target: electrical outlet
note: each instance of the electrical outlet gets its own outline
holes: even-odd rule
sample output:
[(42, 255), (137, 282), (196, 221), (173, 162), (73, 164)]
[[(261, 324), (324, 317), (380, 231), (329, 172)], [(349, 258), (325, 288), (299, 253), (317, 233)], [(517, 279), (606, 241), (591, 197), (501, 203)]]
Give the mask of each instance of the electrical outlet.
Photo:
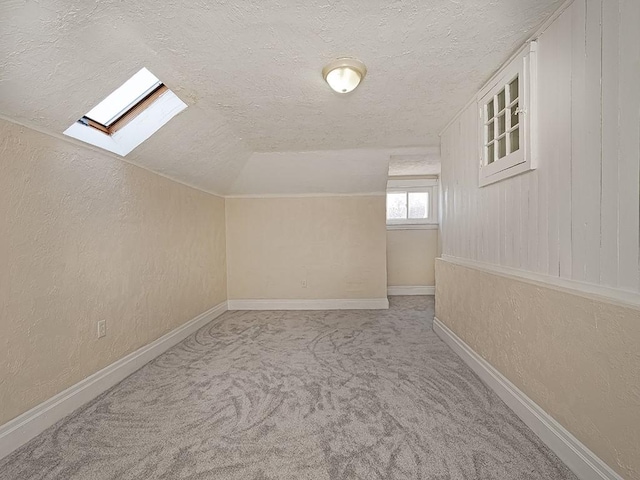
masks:
[(100, 321), (98, 321), (97, 326), (97, 330), (98, 338), (101, 338), (105, 336), (106, 334), (106, 321), (104, 320)]
[(305, 279), (304, 278), (301, 282), (301, 287), (303, 288), (307, 288), (307, 280)]

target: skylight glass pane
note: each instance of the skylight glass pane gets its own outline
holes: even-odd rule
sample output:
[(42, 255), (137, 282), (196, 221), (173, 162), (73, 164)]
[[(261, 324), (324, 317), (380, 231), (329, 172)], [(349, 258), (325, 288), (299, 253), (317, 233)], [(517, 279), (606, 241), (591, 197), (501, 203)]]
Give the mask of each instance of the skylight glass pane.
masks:
[(403, 192), (399, 193), (387, 193), (387, 219), (407, 219), (407, 197), (406, 193)]
[(85, 115), (87, 117), (107, 127), (113, 123), (121, 116), (161, 84), (160, 80), (145, 68), (143, 68)]
[(409, 212), (409, 219), (426, 219), (428, 216), (428, 192), (411, 192), (408, 194)]

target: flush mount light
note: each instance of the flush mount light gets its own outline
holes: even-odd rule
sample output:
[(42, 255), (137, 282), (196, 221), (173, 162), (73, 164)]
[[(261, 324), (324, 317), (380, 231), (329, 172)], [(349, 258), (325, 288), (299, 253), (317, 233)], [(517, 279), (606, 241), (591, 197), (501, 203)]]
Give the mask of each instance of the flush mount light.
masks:
[(354, 90), (364, 78), (367, 71), (366, 67), (361, 61), (351, 58), (341, 58), (333, 61), (324, 67), (322, 72), (325, 80), (333, 90), (339, 93), (348, 93)]

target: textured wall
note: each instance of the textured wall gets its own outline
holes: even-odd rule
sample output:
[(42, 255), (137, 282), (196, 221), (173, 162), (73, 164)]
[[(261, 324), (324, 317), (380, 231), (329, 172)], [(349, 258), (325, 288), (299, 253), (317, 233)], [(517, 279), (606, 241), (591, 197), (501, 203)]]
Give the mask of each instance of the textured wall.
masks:
[(640, 350), (640, 309), (622, 306), (545, 286), (461, 266), (439, 259), (436, 263), (436, 317), (609, 465), (626, 479), (640, 479)]
[(387, 230), (387, 285), (392, 286), (435, 286), (435, 274), (434, 265), (438, 247), (438, 230)]
[[(227, 235), (228, 286), (230, 299), (319, 299), (386, 298), (386, 255), (385, 196), (366, 196), (261, 198), (226, 199)], [(302, 279), (307, 281), (307, 289), (301, 286)]]
[(536, 170), (478, 189), (478, 117), (476, 105), (472, 104), (442, 134), (442, 171), (441, 178), (444, 254), (638, 293), (640, 289), (640, 88), (640, 1), (616, 0), (576, 0), (538, 39), (538, 101), (535, 105), (539, 120), (536, 143), (538, 166)]
[[(179, 184), (110, 157), (0, 120), (0, 425), (136, 349), (152, 341), (226, 299), (226, 280), (224, 200)], [(96, 335), (98, 320), (107, 320), (107, 336), (98, 340)]]

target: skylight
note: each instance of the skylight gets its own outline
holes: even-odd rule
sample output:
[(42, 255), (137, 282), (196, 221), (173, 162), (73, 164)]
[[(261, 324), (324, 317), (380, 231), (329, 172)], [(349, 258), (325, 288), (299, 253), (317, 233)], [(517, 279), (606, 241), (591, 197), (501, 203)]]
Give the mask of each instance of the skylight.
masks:
[(67, 129), (64, 134), (118, 154), (123, 156), (127, 154), (147, 139), (187, 106), (153, 74), (147, 68), (143, 68)]
[(85, 117), (95, 122), (108, 128), (119, 119), (140, 102), (156, 90), (163, 85), (161, 81), (145, 68), (142, 69), (87, 113)]

